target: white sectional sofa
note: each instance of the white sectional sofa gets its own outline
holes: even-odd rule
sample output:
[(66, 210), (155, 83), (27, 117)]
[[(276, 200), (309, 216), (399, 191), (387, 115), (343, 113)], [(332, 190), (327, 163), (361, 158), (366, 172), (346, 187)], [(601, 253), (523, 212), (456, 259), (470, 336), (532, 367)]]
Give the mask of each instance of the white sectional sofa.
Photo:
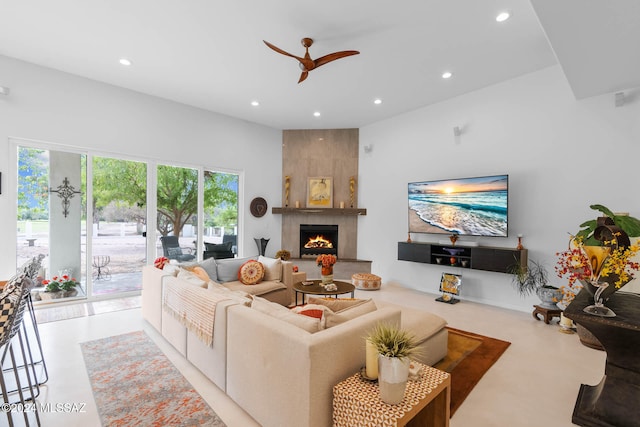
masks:
[[(444, 319), (421, 311), (392, 305), (378, 306), (373, 301), (355, 302), (359, 308), (334, 314), (341, 320), (331, 327), (324, 329), (320, 320), (293, 313), (283, 306), (291, 302), (291, 294), (280, 304), (279, 294), (267, 292), (258, 297), (246, 298), (239, 294), (254, 286), (231, 284), (227, 289), (243, 286), (230, 299), (218, 302), (215, 307), (213, 341), (210, 347), (174, 315), (163, 309), (163, 295), (172, 287), (185, 287), (185, 280), (148, 265), (143, 271), (142, 312), (144, 317), (183, 355), (259, 423), (265, 427), (329, 427), (332, 423), (332, 386), (362, 368), (365, 359), (364, 338), (377, 322), (390, 322), (416, 329), (420, 334), (421, 345), (426, 351), (425, 359), (420, 360), (431, 365), (444, 357), (447, 351), (447, 334)], [(293, 276), (291, 263), (282, 263), (282, 284), (289, 292), (294, 281), (305, 280), (304, 272)], [(216, 285), (209, 289), (194, 285), (191, 291), (206, 301), (212, 292), (230, 292)]]

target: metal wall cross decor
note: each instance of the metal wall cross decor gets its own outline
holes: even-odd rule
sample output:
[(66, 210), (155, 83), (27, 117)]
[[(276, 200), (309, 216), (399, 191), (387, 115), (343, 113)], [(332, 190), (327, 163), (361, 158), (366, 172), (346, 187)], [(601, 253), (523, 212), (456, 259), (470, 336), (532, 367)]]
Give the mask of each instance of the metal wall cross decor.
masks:
[(65, 177), (62, 184), (57, 187), (57, 191), (50, 188), (50, 193), (57, 193), (62, 200), (63, 212), (65, 219), (69, 213), (70, 199), (74, 197), (75, 194), (80, 194), (82, 191), (76, 191), (73, 186), (69, 185), (69, 181), (67, 177)]

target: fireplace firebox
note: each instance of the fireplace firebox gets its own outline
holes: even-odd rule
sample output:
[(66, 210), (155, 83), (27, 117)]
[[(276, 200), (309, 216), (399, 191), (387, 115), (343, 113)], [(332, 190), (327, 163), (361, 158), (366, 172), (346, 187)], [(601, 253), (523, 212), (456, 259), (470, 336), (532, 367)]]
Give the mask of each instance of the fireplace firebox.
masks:
[(300, 224), (300, 257), (309, 256), (314, 256), (322, 254), (330, 254), (337, 255), (338, 251), (338, 225), (327, 225), (305, 224)]

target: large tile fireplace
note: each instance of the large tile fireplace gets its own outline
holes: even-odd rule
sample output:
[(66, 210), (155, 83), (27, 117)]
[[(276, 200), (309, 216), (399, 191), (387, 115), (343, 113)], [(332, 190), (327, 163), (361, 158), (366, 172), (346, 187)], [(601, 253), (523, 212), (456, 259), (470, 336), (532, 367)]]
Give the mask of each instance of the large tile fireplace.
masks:
[[(357, 237), (359, 215), (366, 215), (366, 209), (358, 209), (357, 185), (359, 144), (358, 139), (358, 129), (328, 129), (326, 130), (283, 130), (283, 187), (282, 208), (272, 208), (282, 215), (282, 248), (291, 252), (293, 262), (311, 278), (319, 278), (319, 270), (315, 263), (317, 255), (327, 253), (336, 254), (338, 261), (334, 268), (334, 278), (348, 280), (354, 272), (370, 272), (371, 262), (357, 259)], [(308, 183), (310, 177), (331, 177), (333, 205), (326, 208), (307, 208)], [(322, 239), (309, 243), (309, 239), (315, 240), (318, 235)], [(355, 181), (355, 192), (351, 189)]]

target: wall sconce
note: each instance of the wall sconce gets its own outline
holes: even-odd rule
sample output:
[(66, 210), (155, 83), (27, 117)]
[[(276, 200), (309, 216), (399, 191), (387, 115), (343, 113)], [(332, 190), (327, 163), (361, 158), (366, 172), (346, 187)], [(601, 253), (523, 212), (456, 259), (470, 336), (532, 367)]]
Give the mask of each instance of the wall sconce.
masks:
[(73, 186), (69, 185), (69, 181), (67, 177), (65, 177), (62, 184), (57, 187), (57, 191), (50, 188), (49, 192), (53, 193), (57, 193), (62, 200), (63, 212), (65, 219), (69, 213), (70, 199), (74, 197), (75, 194), (79, 194), (82, 192), (76, 190)]
[(0, 95), (8, 96), (10, 92), (10, 88), (6, 87), (0, 86)]
[(373, 145), (371, 144), (364, 146), (364, 153), (369, 154), (371, 153), (373, 149)]
[(455, 126), (454, 128), (453, 126), (453, 133), (456, 138), (462, 134), (462, 130), (459, 126)]

